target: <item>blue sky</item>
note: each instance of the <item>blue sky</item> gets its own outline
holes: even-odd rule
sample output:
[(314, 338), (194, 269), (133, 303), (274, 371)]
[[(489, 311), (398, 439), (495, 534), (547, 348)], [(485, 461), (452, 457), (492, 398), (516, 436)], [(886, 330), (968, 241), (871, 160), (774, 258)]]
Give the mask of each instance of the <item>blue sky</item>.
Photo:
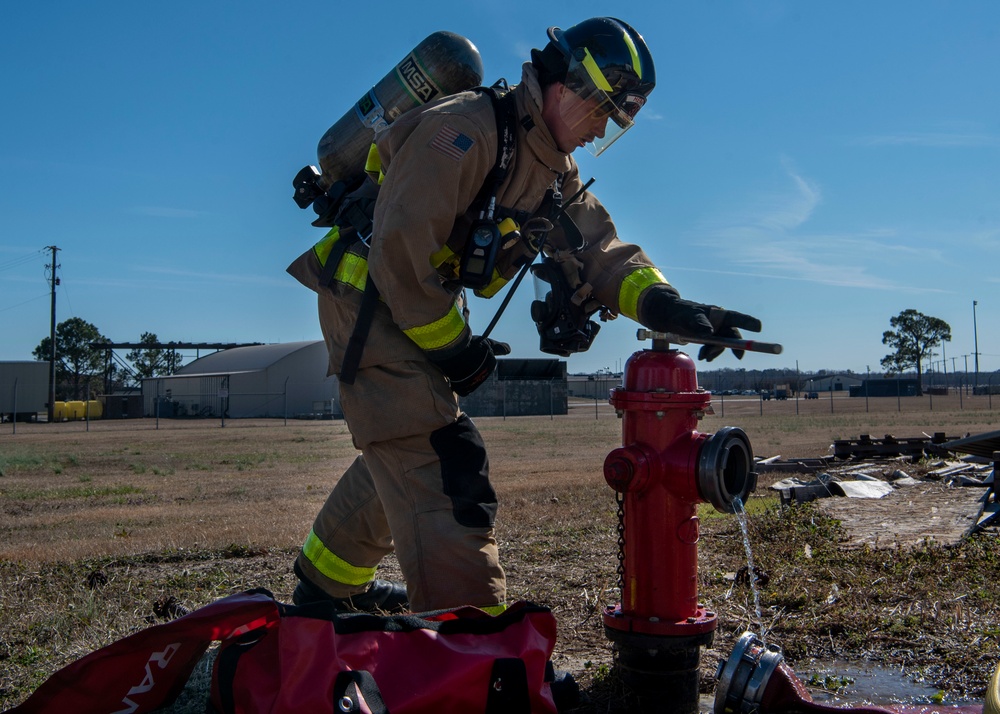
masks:
[[(644, 3), (613, 10), (644, 34), (657, 63), (657, 87), (632, 130), (599, 158), (577, 153), (582, 175), (598, 178), (592, 189), (611, 211), (623, 239), (641, 244), (685, 297), (752, 313), (765, 323), (760, 339), (784, 344), (781, 356), (749, 354), (740, 364), (728, 353), (712, 367), (876, 370), (887, 349), (880, 341), (891, 317), (909, 307), (945, 320), (953, 327), (946, 368), (974, 366), (974, 299), (981, 371), (1000, 370), (1000, 275), (1000, 92), (1000, 2), (757, 1)], [(421, 40), (438, 29), (470, 37), (483, 55), (487, 83), (502, 76), (516, 83), (528, 51), (545, 43), (545, 30), (609, 12), (608, 3), (473, 2), (365, 3), (178, 0), (166, 5), (113, 1), (5, 4), (0, 31), (0, 360), (28, 359), (50, 326), (45, 246), (59, 246), (58, 321), (76, 316), (93, 323), (113, 342), (135, 341), (148, 330), (168, 342), (280, 342), (320, 339), (313, 296), (284, 273), (285, 266), (323, 234), (291, 200), (291, 179), (302, 166), (315, 162), (319, 137)], [(623, 318), (605, 325), (592, 350), (569, 360), (570, 372), (616, 369), (636, 350), (635, 324)], [(542, 357), (528, 311), (533, 290), (525, 283), (493, 333), (522, 357)], [(500, 303), (474, 299), (474, 327), (483, 330)]]

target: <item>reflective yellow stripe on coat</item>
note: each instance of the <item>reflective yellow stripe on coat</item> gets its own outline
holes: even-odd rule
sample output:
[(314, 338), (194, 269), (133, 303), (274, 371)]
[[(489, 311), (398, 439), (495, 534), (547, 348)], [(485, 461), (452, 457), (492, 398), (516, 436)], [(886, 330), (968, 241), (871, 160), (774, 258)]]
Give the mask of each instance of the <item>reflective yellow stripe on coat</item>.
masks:
[[(360, 291), (364, 290), (367, 282), (368, 270), (368, 260), (362, 256), (349, 252), (345, 252), (334, 274), (334, 280), (350, 285)], [(339, 239), (339, 227), (334, 226), (323, 239), (313, 246), (313, 250), (322, 266), (325, 266), (334, 245)]]
[(670, 284), (660, 272), (654, 267), (637, 268), (624, 279), (620, 288), (618, 299), (620, 313), (633, 320), (637, 320), (638, 310), (638, 301), (643, 291), (652, 286), (659, 284)]
[(445, 347), (460, 337), (465, 329), (465, 321), (458, 307), (454, 304), (449, 312), (442, 318), (426, 325), (418, 326), (404, 330), (405, 334), (422, 349), (426, 351), (438, 349)]

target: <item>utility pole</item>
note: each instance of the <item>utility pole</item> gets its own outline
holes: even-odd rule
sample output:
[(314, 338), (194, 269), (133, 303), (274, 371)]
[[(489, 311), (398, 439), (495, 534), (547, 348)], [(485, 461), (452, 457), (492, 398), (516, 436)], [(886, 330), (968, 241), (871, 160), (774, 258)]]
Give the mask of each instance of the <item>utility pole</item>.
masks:
[(978, 303), (975, 299), (973, 302), (974, 336), (974, 356), (975, 378), (974, 389), (973, 393), (975, 393), (975, 388), (978, 387), (979, 363), (978, 339), (976, 323), (976, 307)]
[(52, 262), (47, 267), (50, 271), (51, 310), (50, 315), (50, 347), (49, 370), (49, 395), (47, 407), (47, 415), (48, 423), (53, 423), (55, 418), (55, 405), (56, 367), (56, 288), (60, 283), (56, 270), (60, 267), (55, 260), (59, 248), (53, 245), (45, 248), (52, 251)]

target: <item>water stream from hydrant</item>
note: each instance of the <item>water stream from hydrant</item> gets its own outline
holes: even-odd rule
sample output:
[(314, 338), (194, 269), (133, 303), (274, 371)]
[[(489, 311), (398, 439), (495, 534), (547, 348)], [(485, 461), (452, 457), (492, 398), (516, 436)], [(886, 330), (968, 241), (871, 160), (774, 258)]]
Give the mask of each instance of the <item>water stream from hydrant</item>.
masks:
[(762, 643), (766, 643), (766, 635), (763, 620), (753, 556), (749, 536), (747, 517), (742, 500), (738, 496), (733, 499), (734, 512), (741, 529), (744, 547), (747, 559), (748, 572), (747, 570), (748, 581), (752, 592), (759, 635)]

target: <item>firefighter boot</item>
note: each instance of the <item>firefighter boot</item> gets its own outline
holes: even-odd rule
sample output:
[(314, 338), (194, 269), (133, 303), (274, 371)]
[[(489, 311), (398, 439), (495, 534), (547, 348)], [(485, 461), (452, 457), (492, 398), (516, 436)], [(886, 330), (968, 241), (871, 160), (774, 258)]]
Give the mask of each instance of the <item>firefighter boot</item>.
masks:
[(366, 591), (349, 597), (339, 598), (331, 596), (303, 576), (296, 563), (294, 568), (299, 581), (292, 595), (292, 601), (296, 606), (325, 601), (332, 603), (337, 612), (349, 612), (362, 611), (376, 614), (398, 612), (407, 610), (409, 605), (405, 584), (385, 580), (377, 579), (370, 582)]

